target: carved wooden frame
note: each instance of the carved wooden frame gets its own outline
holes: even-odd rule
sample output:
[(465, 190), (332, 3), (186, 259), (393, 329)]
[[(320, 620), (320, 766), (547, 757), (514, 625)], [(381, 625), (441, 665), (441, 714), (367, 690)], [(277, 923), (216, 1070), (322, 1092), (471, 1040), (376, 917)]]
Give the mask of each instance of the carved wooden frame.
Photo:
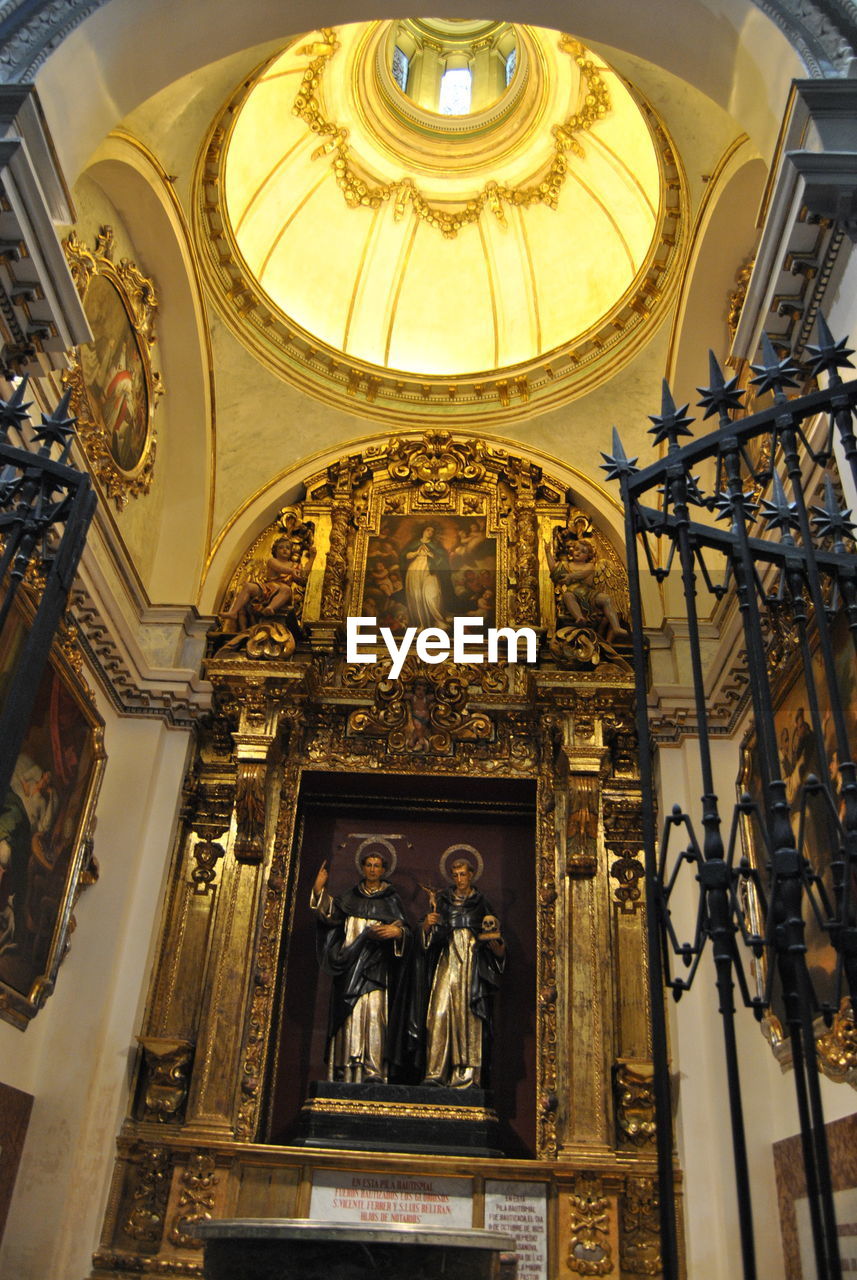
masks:
[(142, 365), (146, 397), (146, 438), (138, 460), (130, 471), (119, 466), (111, 451), (100, 415), (86, 381), (79, 350), (72, 355), (70, 369), (63, 376), (64, 385), (71, 391), (70, 409), (77, 419), (77, 434), (91, 463), (94, 475), (120, 512), (129, 499), (148, 493), (152, 483), (157, 447), (154, 419), (156, 405), (164, 389), (160, 374), (153, 368), (152, 351), (156, 341), (155, 320), (159, 306), (153, 282), (127, 259), (113, 260), (114, 231), (109, 225), (101, 226), (92, 251), (72, 231), (63, 244), (71, 273), (83, 302), (93, 278), (100, 277), (110, 282), (119, 297)]

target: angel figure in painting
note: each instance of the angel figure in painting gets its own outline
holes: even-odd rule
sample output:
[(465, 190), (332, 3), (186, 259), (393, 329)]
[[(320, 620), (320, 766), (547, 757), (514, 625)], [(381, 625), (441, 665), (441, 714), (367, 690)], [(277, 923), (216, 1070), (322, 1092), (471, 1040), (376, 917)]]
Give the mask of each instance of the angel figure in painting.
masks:
[(410, 935), (398, 894), (385, 878), (390, 863), (375, 845), (356, 857), (363, 877), (353, 888), (334, 898), (327, 890), (328, 870), (323, 862), (313, 884), (310, 903), (319, 925), (318, 949), (321, 967), (332, 979), (328, 1028), (328, 1079), (353, 1083), (386, 1082), (392, 1053), (388, 1035), (390, 995), (394, 984), (396, 960), (403, 958)]
[(549, 541), (544, 542), (547, 561), (558, 604), (563, 612), (579, 625), (590, 626), (605, 638), (610, 644), (629, 635), (627, 628), (622, 625), (618, 601), (621, 597), (621, 584), (614, 582), (615, 573), (607, 560), (598, 558), (593, 543), (582, 538), (575, 538), (568, 549), (563, 543), (557, 557)]
[(454, 857), (449, 871), (453, 884), (440, 892), (430, 891), (430, 909), (421, 925), (423, 945), (428, 955), (431, 978), (426, 1021), (426, 1084), (464, 1089), (485, 1084), (492, 1030), (492, 1000), (505, 965), (506, 949), (499, 922), (487, 900), (475, 886), (483, 860), (476, 849), (459, 845), (448, 849), (440, 860), (443, 874), (451, 856), (463, 850), (462, 856)]

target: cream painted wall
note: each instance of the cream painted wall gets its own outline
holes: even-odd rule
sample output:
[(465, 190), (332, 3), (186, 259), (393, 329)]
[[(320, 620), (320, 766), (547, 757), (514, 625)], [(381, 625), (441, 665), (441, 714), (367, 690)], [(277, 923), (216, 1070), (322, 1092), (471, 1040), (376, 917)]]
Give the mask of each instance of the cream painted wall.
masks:
[(115, 1138), (125, 1114), (135, 1058), (135, 1035), (140, 1025), (188, 745), (188, 733), (168, 730), (159, 720), (119, 719), (101, 696), (96, 699), (106, 722), (105, 739), (108, 762), (97, 812), (95, 852), (100, 868), (99, 881), (82, 895), (76, 911), (77, 926), (54, 993), (24, 1033), (0, 1022), (0, 1079), (36, 1096), (0, 1258), (0, 1275), (9, 1280), (79, 1280), (88, 1273), (101, 1228), (113, 1162)]

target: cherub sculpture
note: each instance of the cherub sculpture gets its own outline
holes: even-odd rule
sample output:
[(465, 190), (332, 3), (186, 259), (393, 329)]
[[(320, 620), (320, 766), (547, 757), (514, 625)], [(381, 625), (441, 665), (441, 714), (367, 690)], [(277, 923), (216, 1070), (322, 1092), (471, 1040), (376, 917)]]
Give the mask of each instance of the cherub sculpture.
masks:
[(219, 615), (223, 632), (234, 636), (245, 633), (255, 624), (275, 618), (285, 619), (294, 625), (299, 621), (307, 581), (317, 552), (312, 542), (312, 526), (302, 526), (277, 537), (273, 543), (268, 558), (254, 571), (239, 587), (229, 608)]
[(557, 612), (570, 618), (578, 625), (590, 627), (612, 644), (628, 635), (628, 630), (620, 619), (627, 607), (625, 603), (626, 588), (620, 572), (605, 558), (600, 558), (591, 538), (572, 535), (561, 529), (555, 537), (556, 552), (550, 542), (545, 542), (545, 552), (557, 602)]

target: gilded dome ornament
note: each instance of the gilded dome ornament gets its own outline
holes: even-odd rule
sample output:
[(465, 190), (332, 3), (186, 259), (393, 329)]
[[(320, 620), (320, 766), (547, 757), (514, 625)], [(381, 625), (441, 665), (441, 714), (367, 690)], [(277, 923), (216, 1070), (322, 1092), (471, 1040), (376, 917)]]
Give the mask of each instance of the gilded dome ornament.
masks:
[(404, 93), (392, 73), (393, 40), (415, 19), (327, 28), (298, 38), (237, 85), (211, 125), (195, 178), (194, 221), (203, 275), (225, 322), (260, 362), (307, 394), (393, 428), (473, 428), (532, 417), (590, 391), (626, 364), (648, 342), (674, 295), (687, 247), (688, 196), (678, 151), (653, 108), (615, 69), (568, 34), (505, 23), (503, 51), (514, 41), (517, 66), (495, 100), (474, 96), (472, 113), (446, 115), (426, 103), (423, 75), (414, 73), (414, 97)]
[(583, 45), (568, 34), (561, 34), (557, 47), (575, 60), (586, 88), (579, 108), (551, 130), (554, 140), (554, 153), (547, 170), (527, 183), (512, 185), (492, 180), (453, 213), (426, 198), (411, 175), (396, 182), (374, 183), (359, 175), (353, 163), (348, 129), (325, 116), (322, 99), (323, 76), (340, 47), (335, 28), (322, 29), (322, 40), (300, 50), (315, 54), (306, 69), (292, 110), (314, 133), (327, 140), (312, 153), (314, 161), (330, 154), (336, 179), (348, 207), (376, 209), (393, 199), (395, 221), (401, 220), (410, 204), (418, 217), (450, 239), (456, 237), (464, 226), (478, 222), (486, 208), (505, 226), (507, 206), (526, 208), (540, 203), (555, 210), (568, 175), (567, 152), (583, 158), (584, 151), (579, 138), (611, 110), (610, 94), (599, 67), (587, 56)]

